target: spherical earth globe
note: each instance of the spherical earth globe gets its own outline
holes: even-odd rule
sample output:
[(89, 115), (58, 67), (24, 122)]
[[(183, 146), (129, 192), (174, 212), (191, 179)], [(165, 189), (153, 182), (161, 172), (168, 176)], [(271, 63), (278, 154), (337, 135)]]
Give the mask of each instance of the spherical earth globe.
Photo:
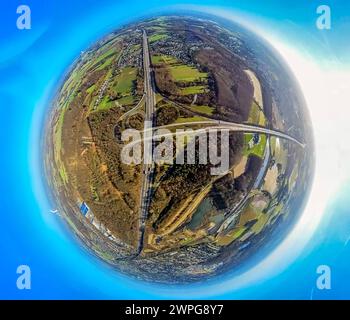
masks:
[(308, 192), (313, 171), (313, 145), (309, 118), (301, 92), (291, 73), (276, 52), (261, 39), (241, 26), (222, 20), (213, 21), (202, 17), (180, 16), (162, 16), (128, 25), (106, 36), (80, 55), (67, 74), (58, 92), (46, 122), (44, 155), (46, 174), (52, 197), (62, 218), (72, 230), (93, 253), (120, 271), (143, 280), (167, 283), (180, 283), (204, 280), (227, 271), (238, 269), (269, 245), (275, 245), (286, 236), (301, 214)]

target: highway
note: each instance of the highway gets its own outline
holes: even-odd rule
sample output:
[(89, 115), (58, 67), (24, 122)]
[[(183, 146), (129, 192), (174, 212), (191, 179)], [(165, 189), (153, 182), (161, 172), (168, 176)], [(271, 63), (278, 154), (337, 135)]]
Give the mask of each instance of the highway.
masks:
[(143, 56), (144, 78), (144, 87), (145, 109), (144, 136), (145, 137), (144, 146), (143, 177), (140, 200), (139, 232), (140, 232), (137, 251), (138, 255), (142, 252), (144, 239), (145, 225), (148, 214), (149, 207), (151, 199), (151, 193), (152, 191), (151, 186), (153, 179), (154, 166), (152, 157), (154, 148), (153, 139), (153, 129), (156, 100), (154, 80), (153, 77), (150, 59), (148, 39), (145, 30), (143, 32)]
[(217, 120), (212, 120), (210, 121), (202, 121), (182, 123), (176, 123), (158, 127), (154, 127), (146, 129), (144, 131), (150, 130), (155, 131), (158, 129), (164, 129), (168, 128), (170, 129), (178, 126), (183, 127), (187, 125), (202, 125), (204, 124), (212, 126), (193, 130), (193, 132), (186, 132), (185, 130), (176, 132), (170, 132), (166, 134), (159, 135), (149, 134), (145, 134), (145, 138), (141, 140), (136, 140), (129, 143), (129, 148), (144, 141), (144, 139), (149, 140), (158, 141), (161, 137), (184, 135), (190, 135), (192, 134), (197, 135), (201, 133), (213, 131), (228, 130), (233, 132), (256, 133), (264, 134), (277, 137), (283, 139), (288, 140), (298, 145), (303, 148), (305, 147), (305, 144), (299, 141), (293, 137), (279, 131), (274, 130), (262, 127), (252, 125), (229, 122)]
[(135, 113), (140, 107), (143, 103), (145, 98), (145, 95), (143, 95), (141, 99), (137, 105), (133, 108), (127, 112), (122, 115), (121, 116), (118, 120), (119, 121), (121, 121), (128, 117), (129, 117)]
[(154, 130), (167, 128), (179, 126), (190, 125), (203, 125), (201, 124), (212, 125), (210, 129), (222, 130), (223, 129), (228, 129), (231, 131), (236, 131), (254, 133), (258, 133), (265, 134), (291, 141), (297, 144), (303, 148), (306, 146), (304, 144), (293, 137), (289, 135), (279, 131), (258, 126), (246, 124), (216, 120), (209, 120), (207, 121), (202, 121), (182, 123), (176, 123), (160, 127), (154, 128)]
[[(216, 129), (219, 130), (219, 126), (223, 126), (228, 127), (232, 131), (239, 131), (252, 133), (256, 133), (267, 134), (291, 141), (298, 144), (300, 147), (305, 148), (305, 144), (299, 141), (295, 138), (291, 136), (286, 133), (273, 129), (269, 129), (265, 127), (250, 124), (240, 123), (231, 122), (207, 118), (207, 120), (193, 122), (179, 123), (175, 123), (164, 126), (159, 127), (152, 129), (154, 130), (179, 126), (182, 127), (186, 125), (198, 125), (203, 124), (212, 125), (216, 124), (217, 125)], [(175, 104), (178, 107), (196, 116), (203, 116), (199, 114), (180, 104), (170, 100), (163, 96), (163, 97), (167, 102)]]

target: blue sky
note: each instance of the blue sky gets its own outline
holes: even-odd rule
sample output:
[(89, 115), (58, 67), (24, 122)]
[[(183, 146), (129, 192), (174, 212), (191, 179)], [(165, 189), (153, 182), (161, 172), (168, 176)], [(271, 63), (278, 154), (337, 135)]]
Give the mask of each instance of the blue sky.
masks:
[[(130, 298), (164, 298), (168, 297), (229, 298), (350, 298), (349, 255), (350, 248), (347, 244), (350, 234), (349, 210), (345, 204), (348, 186), (344, 177), (324, 202), (321, 221), (308, 237), (307, 242), (292, 262), (283, 268), (263, 274), (252, 283), (236, 286), (232, 281), (219, 285), (166, 289), (138, 283), (119, 275), (87, 253), (75, 240), (62, 230), (58, 221), (50, 215), (46, 197), (38, 178), (38, 142), (40, 138), (42, 117), (45, 113), (59, 81), (68, 67), (81, 51), (98, 39), (121, 24), (136, 18), (181, 8), (200, 8), (212, 12), (224, 12), (237, 16), (272, 42), (276, 39), (301, 56), (307, 56), (314, 66), (327, 66), (327, 75), (334, 75), (330, 68), (348, 69), (350, 60), (348, 34), (350, 19), (350, 5), (348, 1), (280, 1), (276, 0), (226, 1), (122, 1), (62, 0), (40, 1), (28, 0), (24, 1), (12, 1), (1, 5), (0, 16), (0, 135), (2, 143), (1, 172), (1, 203), (0, 246), (2, 257), (0, 264), (0, 298), (39, 299), (56, 298), (77, 299)], [(316, 269), (319, 264), (329, 264), (332, 268), (332, 290), (326, 291), (315, 290)], [(321, 31), (315, 27), (316, 7), (321, 4), (330, 4), (332, 11), (332, 30)], [(30, 265), (32, 272), (32, 290), (20, 291), (16, 288), (16, 267), (21, 264)], [(32, 30), (19, 31), (16, 27), (16, 9), (19, 4), (28, 4), (32, 11)], [(323, 128), (322, 117), (315, 113), (315, 128)], [(329, 126), (330, 133), (336, 129), (337, 122)], [(328, 184), (328, 178), (324, 178), (321, 183)], [(337, 73), (334, 79), (343, 79)], [(320, 88), (314, 87), (316, 93)]]

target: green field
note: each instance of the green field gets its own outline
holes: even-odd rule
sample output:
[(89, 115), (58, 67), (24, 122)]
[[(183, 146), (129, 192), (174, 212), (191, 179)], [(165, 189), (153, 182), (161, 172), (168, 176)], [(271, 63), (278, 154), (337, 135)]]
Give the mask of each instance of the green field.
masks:
[(251, 232), (252, 230), (255, 234), (259, 234), (264, 228), (268, 221), (269, 217), (270, 216), (259, 211), (257, 213), (257, 221), (251, 228)]
[(169, 36), (165, 34), (155, 34), (149, 37), (149, 42), (151, 43), (161, 40), (165, 39)]
[[(114, 47), (105, 52), (101, 57), (99, 57), (91, 62), (92, 67), (89, 67), (90, 71), (99, 71), (104, 69), (108, 67), (114, 62), (118, 60), (122, 53), (121, 49), (116, 50), (118, 49)], [(102, 64), (100, 63), (103, 62)]]
[(134, 85), (134, 81), (136, 81), (137, 73), (137, 69), (132, 67), (127, 67), (123, 69), (122, 69), (121, 73), (117, 76), (116, 83), (114, 87), (115, 92), (120, 94), (124, 96), (124, 95), (128, 95), (132, 94), (133, 87)]
[(183, 64), (174, 57), (166, 55), (153, 55), (151, 58), (153, 65), (158, 65), (165, 64), (167, 67), (171, 75), (174, 82), (179, 82), (185, 83), (195, 82), (199, 85), (191, 85), (187, 87), (179, 87), (179, 95), (191, 95), (205, 93), (208, 88), (207, 83), (208, 74), (200, 71), (194, 67)]
[(266, 118), (263, 112), (260, 108), (256, 103), (257, 102), (253, 101), (250, 111), (247, 123), (260, 125), (261, 126), (265, 126), (266, 124)]
[(95, 70), (98, 71), (102, 70), (111, 65), (115, 58), (116, 57), (112, 56), (110, 57), (107, 59), (106, 59), (104, 63)]
[(183, 95), (190, 95), (204, 93), (206, 88), (206, 87), (202, 85), (197, 85), (199, 86), (193, 86), (182, 88), (181, 87), (180, 94)]
[(181, 64), (179, 65), (171, 65), (170, 67), (170, 71), (172, 76), (176, 82), (185, 82), (202, 81), (207, 79), (208, 75), (207, 73), (201, 72), (196, 69), (196, 68), (189, 66)]
[(116, 48), (114, 47), (107, 50), (94, 61), (93, 67), (94, 67), (105, 59), (115, 55), (116, 53)]
[(147, 28), (147, 32), (153, 32), (162, 33), (166, 32), (166, 28), (163, 27), (165, 26), (152, 26)]
[(82, 76), (82, 71), (80, 71), (76, 69), (74, 69), (70, 75), (69, 78), (64, 85), (62, 89), (62, 92), (68, 92), (66, 93), (71, 95), (72, 98), (74, 91), (75, 93), (76, 89), (80, 84)]
[(134, 97), (132, 95), (128, 95), (128, 96), (123, 97), (117, 100), (119, 104), (124, 105), (132, 105), (134, 102)]
[[(137, 77), (137, 69), (132, 67), (127, 67), (122, 69), (120, 74), (116, 78), (114, 82), (111, 87), (115, 94), (119, 95), (117, 102), (122, 105), (130, 105), (134, 103), (133, 91), (134, 87), (134, 83)], [(106, 110), (116, 105), (114, 102), (110, 101), (108, 92), (107, 91), (97, 107), (97, 111)], [(111, 76), (111, 71), (106, 75), (106, 79)], [(94, 101), (90, 104), (93, 105)]]
[(240, 227), (237, 227), (232, 230), (225, 235), (224, 236), (220, 236), (216, 239), (216, 243), (220, 246), (226, 246), (233, 242), (234, 241), (240, 238), (246, 230), (247, 229), (243, 226), (238, 226)]
[(177, 64), (178, 62), (176, 58), (170, 56), (164, 55), (154, 55), (151, 57), (152, 63), (153, 64), (159, 64), (164, 63), (169, 65), (173, 64)]
[(247, 156), (251, 155), (255, 155), (261, 158), (263, 158), (265, 150), (267, 140), (266, 139), (266, 135), (260, 135), (260, 142), (255, 145), (251, 148), (249, 148), (249, 143), (253, 137), (253, 134), (249, 133), (245, 133), (247, 134), (244, 134), (244, 147), (243, 154)]
[(183, 118), (181, 117), (176, 120), (175, 122), (178, 123), (184, 123), (193, 122), (204, 121), (209, 120), (203, 117), (197, 116), (193, 116), (195, 117)]
[(89, 95), (90, 94), (94, 92), (96, 86), (94, 83), (93, 85), (89, 87), (86, 91)]
[(98, 106), (98, 110), (106, 110), (112, 107), (112, 103), (109, 100), (108, 96), (106, 95), (105, 94), (104, 98), (103, 98)]
[[(194, 67), (182, 64), (175, 58), (171, 56), (163, 55), (153, 55), (151, 59), (153, 64), (160, 64), (162, 63), (167, 64), (174, 79), (174, 81), (181, 82), (206, 81), (208, 74), (203, 72), (201, 72)], [(194, 88), (193, 86), (188, 88)]]
[(140, 51), (142, 48), (140, 44), (136, 44), (132, 46), (130, 50), (130, 52), (134, 53), (135, 52)]
[(190, 107), (193, 111), (209, 115), (212, 115), (214, 110), (213, 109), (212, 107), (203, 105), (202, 106), (198, 106), (194, 105)]

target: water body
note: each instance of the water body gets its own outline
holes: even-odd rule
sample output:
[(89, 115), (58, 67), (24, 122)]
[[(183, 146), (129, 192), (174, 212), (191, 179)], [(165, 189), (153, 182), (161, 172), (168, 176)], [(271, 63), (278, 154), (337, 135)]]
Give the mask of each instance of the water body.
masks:
[(188, 228), (193, 231), (197, 229), (202, 223), (203, 220), (208, 213), (210, 213), (210, 211), (214, 210), (214, 208), (210, 199), (209, 198), (205, 198), (207, 199), (204, 199), (197, 209), (193, 215), (192, 219), (188, 225)]

